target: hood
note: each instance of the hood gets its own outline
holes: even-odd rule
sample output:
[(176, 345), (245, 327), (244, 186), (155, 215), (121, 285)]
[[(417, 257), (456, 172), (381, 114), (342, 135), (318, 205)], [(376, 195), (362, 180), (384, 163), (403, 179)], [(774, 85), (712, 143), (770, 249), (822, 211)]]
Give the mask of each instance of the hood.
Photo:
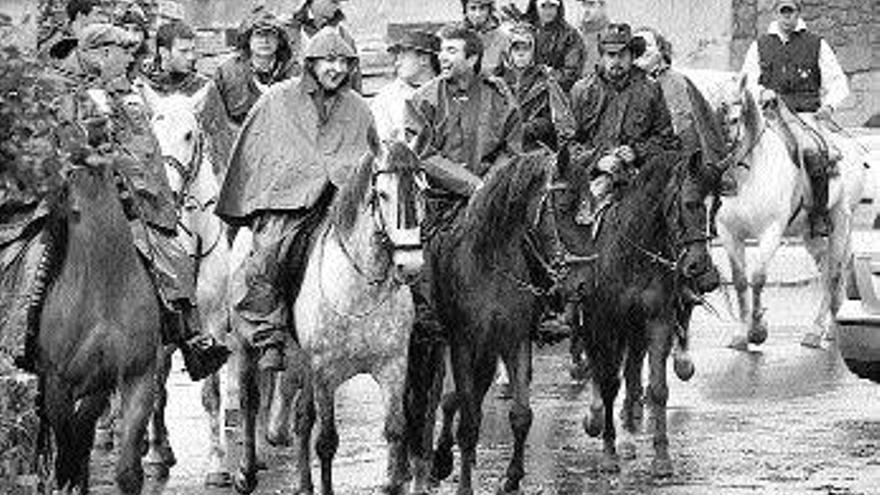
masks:
[(258, 8), (246, 19), (242, 23), (239, 28), (238, 39), (238, 48), (248, 57), (250, 57), (250, 52), (249, 41), (252, 34), (257, 27), (270, 27), (279, 35), (279, 45), (277, 51), (276, 56), (280, 65), (286, 64), (293, 56), (288, 33), (283, 24), (276, 16), (262, 8)]
[[(539, 27), (540, 23), (538, 12), (538, 2), (541, 0), (529, 0), (529, 2), (523, 17), (528, 22), (537, 27)], [(550, 26), (561, 26), (565, 24), (565, 4), (564, 0), (560, 0), (557, 16), (550, 24)]]

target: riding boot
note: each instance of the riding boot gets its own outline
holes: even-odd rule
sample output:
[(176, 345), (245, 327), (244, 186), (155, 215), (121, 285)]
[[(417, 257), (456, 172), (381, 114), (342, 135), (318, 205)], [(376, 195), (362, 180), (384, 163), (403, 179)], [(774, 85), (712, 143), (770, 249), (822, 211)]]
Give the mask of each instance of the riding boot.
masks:
[(198, 381), (218, 371), (226, 361), (230, 353), (228, 347), (218, 342), (213, 336), (205, 333), (196, 307), (187, 303), (178, 306), (178, 317), (179, 345), (182, 351), (187, 372), (193, 381)]
[(813, 197), (813, 204), (809, 216), (811, 232), (811, 237), (829, 237), (833, 228), (828, 207), (828, 178), (826, 174), (817, 174), (810, 177)]

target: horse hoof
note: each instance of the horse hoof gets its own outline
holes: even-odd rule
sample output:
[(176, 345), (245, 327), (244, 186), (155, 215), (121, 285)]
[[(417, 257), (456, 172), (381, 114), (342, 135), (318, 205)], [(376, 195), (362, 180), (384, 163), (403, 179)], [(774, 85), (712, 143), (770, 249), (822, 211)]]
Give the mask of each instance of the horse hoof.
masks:
[(498, 488), (496, 492), (497, 495), (520, 495), (523, 493), (518, 483), (513, 483), (509, 480), (505, 480)]
[(280, 432), (267, 433), (265, 438), (268, 444), (274, 447), (288, 447), (293, 444), (291, 436), (288, 434)]
[(140, 494), (144, 483), (144, 473), (142, 469), (129, 469), (117, 475), (116, 480), (117, 486), (121, 494)]
[(225, 471), (210, 472), (206, 476), (204, 484), (206, 487), (217, 488), (227, 488), (233, 485), (232, 477), (230, 473)]
[(767, 325), (762, 321), (758, 320), (754, 321), (748, 333), (748, 342), (757, 345), (763, 344), (766, 340), (768, 335)]
[(602, 459), (599, 466), (600, 472), (607, 474), (614, 474), (619, 473), (621, 469), (619, 460), (617, 456), (613, 455), (609, 455), (605, 454)]
[(453, 468), (453, 454), (451, 449), (439, 449), (434, 451), (432, 465), (431, 478), (435, 480), (444, 480), (451, 475)]
[(736, 336), (729, 342), (727, 347), (736, 350), (746, 352), (744, 351), (748, 351), (748, 340), (741, 336)]
[(233, 478), (233, 486), (238, 494), (250, 494), (256, 489), (257, 483), (257, 478), (255, 472), (247, 473), (241, 470), (238, 470)]
[(583, 428), (587, 435), (594, 438), (598, 437), (604, 429), (604, 411), (600, 408), (595, 409), (591, 407), (589, 411), (585, 416), (583, 420)]
[(100, 451), (108, 452), (112, 450), (114, 446), (114, 442), (113, 433), (112, 429), (100, 429), (95, 432), (94, 448)]
[(801, 342), (801, 345), (808, 348), (817, 349), (822, 349), (822, 339), (821, 335), (811, 332), (805, 334)]
[(677, 377), (682, 381), (689, 381), (695, 373), (695, 367), (690, 357), (686, 355), (678, 356), (674, 359), (674, 370)]
[(169, 445), (157, 446), (148, 450), (144, 463), (155, 466), (159, 465), (163, 465), (168, 468), (173, 467), (177, 462), (176, 457), (172, 449)]
[(267, 471), (268, 469), (268, 464), (263, 460), (257, 460), (255, 463), (255, 467), (256, 471)]
[(673, 469), (672, 462), (669, 458), (663, 459), (655, 458), (652, 462), (652, 475), (656, 478), (667, 478), (673, 475)]
[(624, 460), (632, 460), (636, 459), (637, 455), (637, 451), (635, 443), (630, 442), (622, 442), (619, 447), (620, 458)]
[(168, 479), (170, 475), (170, 467), (163, 463), (146, 463), (144, 466), (145, 470), (147, 470), (149, 474), (148, 476), (153, 479), (163, 481)]

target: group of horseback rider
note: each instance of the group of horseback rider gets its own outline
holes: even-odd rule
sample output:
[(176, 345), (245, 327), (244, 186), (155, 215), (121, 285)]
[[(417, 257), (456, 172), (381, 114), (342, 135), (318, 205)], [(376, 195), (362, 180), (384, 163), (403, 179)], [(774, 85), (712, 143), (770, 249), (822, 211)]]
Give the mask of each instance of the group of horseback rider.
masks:
[[(132, 56), (140, 41), (105, 18), (81, 28), (50, 72), (64, 89), (58, 91), (58, 132), (79, 133), (84, 146), (72, 159), (113, 161), (136, 243), (168, 315), (169, 340), (180, 344), (190, 376), (197, 380), (221, 366), (229, 350), (202, 332), (195, 306), (193, 265), (176, 238), (177, 213), (138, 84), (148, 84), (164, 92), (191, 92), (209, 83), (221, 112), (199, 118), (215, 141), (215, 160), (222, 160), (225, 178), (215, 213), (231, 225), (254, 230), (251, 254), (233, 281), (232, 299), (244, 334), (264, 351), (260, 363), (265, 370), (284, 368), (283, 333), (292, 333), (291, 307), (307, 260), (310, 234), (324, 217), (335, 193), (364, 154), (377, 151), (381, 139), (405, 140), (418, 155), (429, 178), (423, 232), (426, 254), (425, 281), (436, 275), (431, 267), (451, 223), (491, 169), (524, 152), (568, 147), (574, 165), (591, 169), (589, 192), (577, 216), (578, 223), (597, 225), (611, 200), (616, 178), (664, 152), (701, 155), (701, 173), (684, 183), (683, 199), (695, 218), (684, 238), (705, 239), (707, 230), (704, 197), (709, 193), (735, 194), (735, 184), (720, 166), (729, 146), (710, 107), (689, 80), (671, 68), (671, 46), (658, 32), (645, 28), (633, 32), (628, 24), (605, 23), (596, 40), (584, 40), (564, 19), (563, 0), (530, 0), (526, 14), (509, 29), (499, 26), (494, 0), (462, 0), (464, 22), (447, 25), (439, 33), (407, 32), (390, 46), (399, 77), (377, 96), (371, 108), (359, 94), (358, 55), (337, 0), (308, 0), (286, 25), (262, 8), (243, 26), (239, 54), (221, 66), (212, 80), (195, 75), (192, 55), (194, 35), (181, 23), (159, 29), (157, 73), (142, 74)], [(749, 51), (743, 69), (766, 102), (779, 98), (797, 114), (786, 127), (803, 151), (815, 198), (811, 216), (814, 235), (828, 235), (827, 193), (829, 149), (813, 122), (827, 117), (847, 94), (846, 80), (827, 43), (804, 28), (800, 0), (776, 0), (774, 10), (777, 19)], [(45, 215), (40, 199), (8, 201), (13, 195), (1, 192), (0, 265), (4, 287), (15, 287), (12, 304), (0, 304), (2, 331), (33, 332), (41, 292), (47, 283), (43, 269), (51, 240), (37, 228)], [(430, 282), (414, 288), (419, 326), (440, 327), (431, 308)], [(70, 0), (67, 14), (76, 27), (100, 4), (99, 0)], [(25, 356), (17, 362), (33, 370), (32, 346), (4, 351)], [(599, 56), (594, 72), (583, 67), (592, 42)], [(224, 128), (240, 130), (235, 141), (223, 138)]]

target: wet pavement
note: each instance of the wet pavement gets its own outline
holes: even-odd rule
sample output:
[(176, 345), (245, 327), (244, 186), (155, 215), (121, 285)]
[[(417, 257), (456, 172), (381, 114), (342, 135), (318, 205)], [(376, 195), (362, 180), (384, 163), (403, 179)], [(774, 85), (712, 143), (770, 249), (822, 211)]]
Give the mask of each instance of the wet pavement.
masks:
[[(848, 372), (832, 342), (823, 350), (805, 349), (798, 344), (811, 321), (820, 296), (817, 283), (780, 283), (766, 291), (767, 319), (771, 326), (769, 340), (758, 350), (744, 354), (723, 347), (737, 326), (728, 314), (722, 294), (711, 297), (721, 316), (702, 311), (695, 314), (691, 347), (698, 374), (688, 383), (679, 382), (670, 371), (669, 435), (675, 475), (659, 482), (650, 476), (652, 449), (647, 432), (638, 440), (638, 459), (622, 462), (622, 472), (614, 476), (598, 472), (602, 441), (587, 437), (580, 425), (587, 399), (582, 388), (568, 378), (566, 344), (536, 350), (532, 398), (535, 418), (528, 442), (524, 494), (569, 494), (592, 493), (627, 494), (880, 494), (880, 386), (857, 378)], [(335, 464), (336, 494), (378, 493), (384, 477), (385, 450), (382, 437), (383, 407), (377, 387), (368, 377), (356, 377), (337, 391), (337, 421), (341, 441)], [(170, 381), (169, 429), (178, 461), (166, 483), (149, 482), (144, 493), (179, 494), (235, 493), (231, 488), (206, 490), (201, 486), (207, 464), (208, 426), (200, 405), (199, 390), (179, 370), (179, 364)], [(486, 399), (476, 473), (480, 493), (493, 493), (505, 469), (513, 439), (507, 421), (507, 401), (500, 398), (497, 386)], [(266, 451), (269, 470), (260, 473), (257, 493), (293, 494), (298, 478), (292, 449), (273, 449)], [(778, 264), (779, 280), (808, 280), (813, 273), (804, 255), (783, 253)], [(112, 493), (112, 453), (94, 455), (94, 493)], [(438, 494), (455, 494), (454, 476), (436, 489)]]

